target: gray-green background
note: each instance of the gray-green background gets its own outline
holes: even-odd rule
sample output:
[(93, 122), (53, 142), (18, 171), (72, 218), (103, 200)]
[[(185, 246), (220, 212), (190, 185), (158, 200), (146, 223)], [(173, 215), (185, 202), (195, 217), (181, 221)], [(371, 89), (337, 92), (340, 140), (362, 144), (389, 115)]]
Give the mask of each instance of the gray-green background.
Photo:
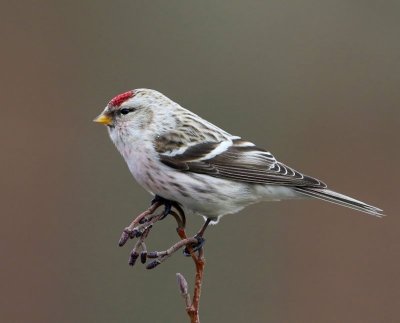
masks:
[[(3, 1), (1, 11), (1, 200), (0, 322), (188, 322), (175, 280), (175, 272), (183, 272), (192, 286), (193, 265), (189, 259), (176, 255), (154, 271), (147, 271), (140, 265), (132, 269), (126, 264), (130, 246), (118, 249), (117, 242), (122, 228), (149, 203), (151, 197), (133, 181), (126, 166), (108, 138), (105, 128), (90, 122), (113, 96), (128, 89), (146, 87), (157, 89), (193, 111), (226, 129), (271, 150), (280, 160), (308, 174), (321, 178), (333, 188), (383, 208), (389, 216), (381, 220), (319, 201), (293, 201), (252, 206), (238, 214), (225, 217), (220, 224), (207, 232), (206, 254), (207, 262), (201, 308), (202, 322), (328, 322), (357, 323), (396, 322), (400, 320), (399, 164), (400, 90), (400, 1), (281, 1), (44, 1)], [(150, 249), (161, 250), (177, 240), (172, 219), (167, 219), (155, 228), (148, 243)], [(191, 217), (188, 231), (194, 233), (203, 220)]]

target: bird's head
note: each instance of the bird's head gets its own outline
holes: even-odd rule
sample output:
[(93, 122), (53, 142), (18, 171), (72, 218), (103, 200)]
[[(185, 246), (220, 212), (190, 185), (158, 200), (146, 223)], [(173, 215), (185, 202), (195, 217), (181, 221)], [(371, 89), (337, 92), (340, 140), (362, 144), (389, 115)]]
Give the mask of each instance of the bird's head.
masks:
[(154, 145), (156, 139), (175, 128), (177, 126), (179, 111), (185, 110), (174, 102), (159, 92), (149, 89), (136, 89), (118, 95), (109, 102), (103, 111), (94, 121), (106, 125), (111, 139), (118, 149), (124, 156), (134, 147), (142, 149), (148, 145)]
[(108, 126), (111, 130), (114, 128), (120, 129), (128, 127), (134, 129), (144, 129), (152, 123), (155, 112), (163, 114), (163, 110), (174, 103), (162, 94), (154, 90), (148, 89), (136, 89), (118, 95), (109, 102), (103, 111), (94, 121)]

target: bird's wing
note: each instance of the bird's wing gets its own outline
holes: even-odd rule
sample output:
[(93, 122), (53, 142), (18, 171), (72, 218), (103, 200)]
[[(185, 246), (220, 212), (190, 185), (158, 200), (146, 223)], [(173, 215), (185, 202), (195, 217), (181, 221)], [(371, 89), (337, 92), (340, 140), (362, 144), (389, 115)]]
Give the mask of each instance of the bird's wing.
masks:
[(169, 150), (159, 151), (159, 157), (161, 162), (168, 166), (183, 172), (190, 172), (247, 183), (290, 186), (297, 187), (306, 187), (325, 188), (326, 184), (314, 178), (305, 175), (277, 161), (271, 153), (257, 147), (253, 143), (243, 140), (238, 137), (233, 137), (218, 141), (207, 141), (199, 143), (194, 143), (189, 146), (176, 145), (173, 148), (170, 141)]

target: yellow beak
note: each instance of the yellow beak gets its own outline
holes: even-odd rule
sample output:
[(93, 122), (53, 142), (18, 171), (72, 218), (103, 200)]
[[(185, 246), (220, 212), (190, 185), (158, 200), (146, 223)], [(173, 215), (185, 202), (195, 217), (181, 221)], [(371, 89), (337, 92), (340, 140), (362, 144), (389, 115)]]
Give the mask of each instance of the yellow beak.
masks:
[(112, 118), (109, 116), (102, 113), (103, 114), (101, 114), (96, 118), (92, 121), (106, 125), (111, 125), (112, 123)]

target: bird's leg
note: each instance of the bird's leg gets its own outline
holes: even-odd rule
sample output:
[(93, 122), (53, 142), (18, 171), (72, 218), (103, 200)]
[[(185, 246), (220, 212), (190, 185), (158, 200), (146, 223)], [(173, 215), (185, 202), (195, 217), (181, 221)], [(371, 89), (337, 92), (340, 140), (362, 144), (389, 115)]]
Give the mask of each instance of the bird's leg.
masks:
[[(159, 203), (165, 207), (162, 215), (160, 219), (159, 220), (163, 219), (169, 214), (173, 215), (176, 219), (179, 227), (185, 227), (186, 223), (186, 219), (185, 214), (182, 208), (177, 201), (168, 200), (158, 195), (155, 195), (155, 198), (151, 201), (151, 205), (153, 205), (157, 203)], [(173, 207), (179, 212), (177, 213), (173, 213), (172, 208)], [(147, 221), (143, 218), (141, 223)], [(178, 215), (179, 219), (177, 217)]]
[(203, 237), (201, 236), (203, 236), (205, 231), (212, 220), (211, 218), (207, 218), (207, 219), (200, 230), (196, 235), (197, 236)]
[[(178, 223), (178, 227), (185, 227), (186, 223), (186, 220), (184, 212), (180, 205), (177, 202), (165, 199), (158, 195), (155, 195), (155, 198), (151, 202), (150, 209), (156, 206), (158, 207), (164, 205), (164, 211), (160, 214), (154, 214), (154, 212), (140, 218), (139, 222), (136, 221), (135, 231), (136, 235), (133, 237), (139, 237), (144, 228), (146, 228), (150, 226), (156, 222), (165, 218), (169, 214), (173, 215)], [(172, 206), (179, 212), (177, 213), (172, 210)]]
[(192, 249), (189, 251), (188, 247), (185, 247), (185, 248), (183, 252), (185, 256), (190, 256), (191, 253), (197, 251), (198, 251), (201, 249), (205, 242), (205, 240), (203, 237), (204, 233), (207, 228), (209, 224), (212, 220), (211, 218), (207, 218), (206, 222), (203, 225), (199, 231), (194, 237), (196, 239), (197, 243), (190, 245), (190, 249)]
[(162, 205), (164, 205), (164, 209), (163, 214), (160, 220), (164, 219), (168, 214), (170, 214), (173, 204), (177, 202), (175, 202), (170, 200), (168, 200), (158, 195), (155, 195), (154, 199), (151, 201), (151, 205), (153, 205), (157, 203), (159, 203)]
[(172, 201), (165, 199), (162, 197), (158, 195), (155, 195), (155, 197), (152, 201), (151, 204), (153, 204), (159, 202), (163, 204), (164, 206), (164, 210), (162, 215), (160, 219), (161, 220), (165, 218), (171, 211), (172, 207)]

